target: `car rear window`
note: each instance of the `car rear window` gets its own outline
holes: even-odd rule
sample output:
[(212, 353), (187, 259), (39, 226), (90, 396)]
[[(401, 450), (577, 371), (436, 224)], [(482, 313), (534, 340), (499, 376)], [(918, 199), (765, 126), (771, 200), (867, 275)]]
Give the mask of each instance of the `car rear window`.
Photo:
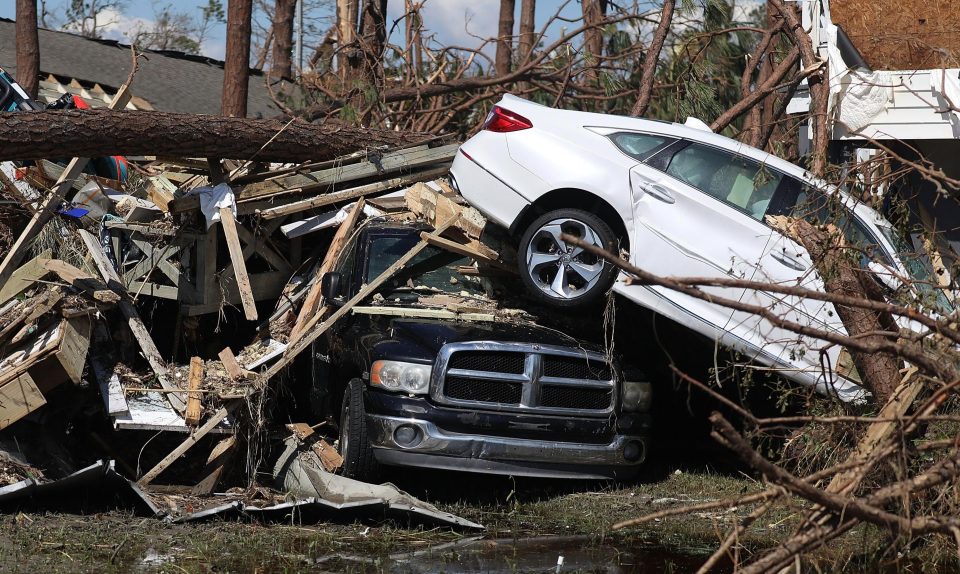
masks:
[(624, 153), (640, 161), (644, 160), (666, 144), (675, 140), (665, 136), (632, 132), (618, 132), (608, 136), (615, 145)]

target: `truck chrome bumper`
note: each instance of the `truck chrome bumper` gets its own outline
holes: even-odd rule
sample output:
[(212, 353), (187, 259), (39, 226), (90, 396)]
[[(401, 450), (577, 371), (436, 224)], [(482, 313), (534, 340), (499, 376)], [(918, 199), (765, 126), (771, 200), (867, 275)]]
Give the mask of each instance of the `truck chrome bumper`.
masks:
[(430, 421), (367, 414), (368, 437), (379, 462), (389, 464), (527, 476), (583, 478), (615, 478), (633, 474), (645, 458), (647, 449), (646, 437), (617, 435), (609, 444), (574, 443), (445, 432)]

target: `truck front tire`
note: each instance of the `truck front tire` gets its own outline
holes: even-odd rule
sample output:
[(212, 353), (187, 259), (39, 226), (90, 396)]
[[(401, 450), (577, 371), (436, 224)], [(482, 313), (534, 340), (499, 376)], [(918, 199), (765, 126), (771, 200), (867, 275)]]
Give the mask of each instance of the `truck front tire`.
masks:
[(347, 477), (367, 482), (376, 482), (380, 473), (379, 465), (376, 460), (368, 436), (364, 403), (365, 384), (360, 378), (354, 378), (348, 384), (344, 392), (340, 417), (340, 437), (339, 441), (340, 453), (344, 460), (341, 469), (341, 474)]

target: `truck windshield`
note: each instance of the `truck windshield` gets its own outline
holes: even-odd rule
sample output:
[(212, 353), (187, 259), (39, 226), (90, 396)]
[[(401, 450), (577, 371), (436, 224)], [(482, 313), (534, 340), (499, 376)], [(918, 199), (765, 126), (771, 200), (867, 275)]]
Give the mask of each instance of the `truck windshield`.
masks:
[[(480, 282), (459, 272), (458, 267), (472, 265), (470, 259), (433, 246), (428, 246), (419, 253), (399, 272), (391, 279), (387, 281), (379, 291), (385, 298), (392, 300), (399, 299), (407, 301), (431, 292), (441, 292), (474, 297), (486, 295)], [(367, 267), (364, 279), (365, 283), (377, 277), (420, 241), (419, 233), (413, 233), (404, 235), (382, 236), (373, 238), (368, 245)]]

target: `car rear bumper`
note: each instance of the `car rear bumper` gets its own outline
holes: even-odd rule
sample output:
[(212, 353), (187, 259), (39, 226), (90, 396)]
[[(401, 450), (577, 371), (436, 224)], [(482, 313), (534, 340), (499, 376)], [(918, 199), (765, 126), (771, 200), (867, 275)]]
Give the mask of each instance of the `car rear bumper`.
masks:
[(522, 195), (475, 160), (468, 157), (462, 149), (455, 156), (451, 171), (460, 193), (471, 205), (475, 206), (489, 219), (509, 230), (517, 218), (530, 203)]
[(647, 452), (647, 437), (617, 435), (607, 444), (576, 443), (549, 441), (535, 439), (453, 433), (445, 431), (429, 421), (414, 418), (385, 416), (367, 414), (368, 435), (377, 460), (384, 464), (526, 476), (561, 478), (626, 478), (635, 475)]

